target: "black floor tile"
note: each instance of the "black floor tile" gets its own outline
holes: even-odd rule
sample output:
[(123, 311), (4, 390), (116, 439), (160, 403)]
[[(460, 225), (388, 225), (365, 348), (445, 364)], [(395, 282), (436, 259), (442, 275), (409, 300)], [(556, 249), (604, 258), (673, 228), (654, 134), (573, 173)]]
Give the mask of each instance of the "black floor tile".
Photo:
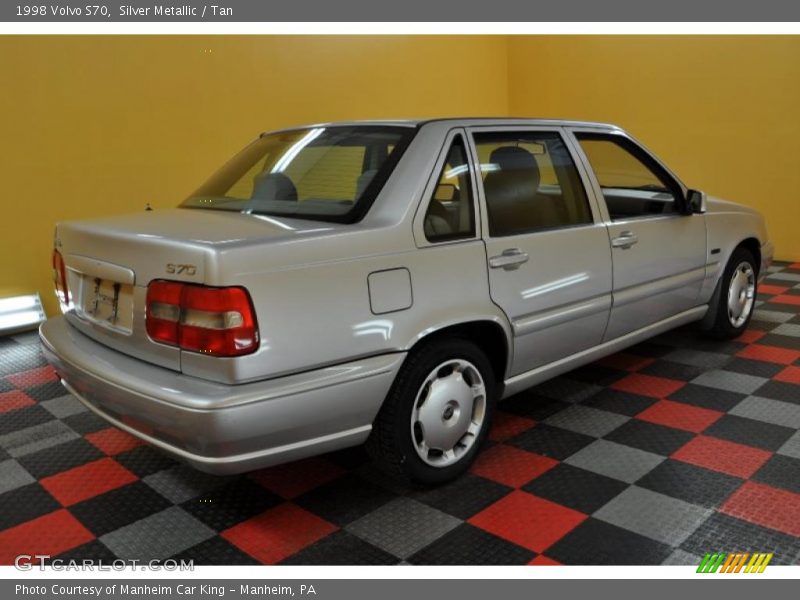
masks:
[(282, 502), (282, 498), (259, 485), (248, 478), (240, 477), (229, 483), (219, 487), (183, 503), (182, 508), (213, 529), (220, 532), (276, 506)]
[(150, 446), (143, 445), (124, 452), (115, 456), (115, 460), (121, 464), (140, 478), (169, 468), (175, 466), (177, 462), (163, 453)]
[(743, 484), (743, 480), (735, 477), (678, 461), (667, 459), (636, 482), (637, 486), (645, 488), (697, 505), (714, 508), (720, 505), (737, 489)]
[(171, 506), (169, 501), (142, 482), (137, 481), (84, 501), (70, 507), (70, 512), (76, 517), (94, 534), (98, 537), (141, 519), (152, 515)]
[(543, 424), (539, 424), (508, 440), (507, 444), (532, 452), (559, 460), (563, 460), (593, 442), (596, 438)]
[(590, 517), (545, 551), (547, 555), (564, 564), (581, 565), (646, 565), (661, 564), (671, 552), (670, 546), (643, 536)]
[(413, 564), (448, 565), (522, 565), (526, 564), (535, 557), (535, 553), (493, 535), (469, 524), (465, 523), (457, 527), (411, 557), (408, 561)]
[(116, 560), (119, 560), (112, 551), (98, 540), (94, 540), (52, 557), (58, 560), (63, 564), (73, 561), (81, 565), (85, 564), (84, 560), (96, 565), (102, 564), (107, 567)]
[(498, 406), (501, 410), (520, 416), (529, 418), (539, 421), (543, 420), (570, 406), (569, 403), (532, 394), (526, 392), (522, 392), (502, 401)]
[(68, 393), (59, 380), (45, 383), (30, 387), (25, 389), (25, 393), (36, 401), (41, 402), (66, 395)]
[(795, 384), (774, 380), (767, 382), (752, 394), (757, 396), (796, 404), (800, 404), (800, 386)]
[(773, 333), (769, 333), (758, 340), (757, 344), (796, 350), (800, 350), (800, 337), (782, 335)]
[(725, 412), (727, 412), (741, 402), (748, 395), (720, 389), (688, 383), (678, 390), (670, 395), (669, 399), (704, 408)]
[(38, 483), (34, 483), (0, 494), (0, 531), (37, 518), (61, 508), (60, 504)]
[(417, 500), (460, 519), (465, 520), (471, 517), (511, 492), (512, 488), (470, 474), (466, 474), (455, 481), (448, 484), (417, 492), (412, 496)]
[(569, 378), (575, 380), (596, 385), (606, 386), (628, 375), (627, 371), (607, 367), (594, 363), (573, 370), (567, 374)]
[(636, 419), (632, 419), (605, 436), (605, 439), (661, 455), (668, 456), (684, 445), (695, 436), (692, 433), (677, 429)]
[(626, 483), (567, 464), (561, 463), (526, 485), (521, 489), (532, 494), (587, 514), (591, 514), (603, 506), (628, 487)]
[(752, 477), (753, 480), (793, 492), (800, 495), (800, 459), (795, 458), (783, 455), (773, 455)]
[(740, 357), (734, 357), (730, 362), (725, 365), (725, 370), (759, 377), (771, 378), (784, 369), (784, 366), (764, 361), (748, 359)]
[(734, 415), (726, 414), (705, 430), (704, 434), (734, 442), (763, 449), (773, 452), (779, 449), (784, 443), (796, 430), (792, 428), (776, 425)]
[(295, 499), (295, 503), (328, 521), (341, 526), (348, 524), (380, 507), (395, 497), (392, 493), (353, 474), (345, 474), (334, 481), (319, 487)]
[(700, 367), (678, 363), (666, 360), (660, 360), (639, 370), (638, 372), (646, 375), (662, 377), (670, 379), (689, 382), (694, 379), (704, 372), (704, 369)]
[(33, 405), (27, 407), (4, 413), (0, 416), (0, 436), (36, 426), (54, 420), (52, 414), (42, 407), (38, 405)]
[(248, 565), (259, 565), (260, 562), (220, 537), (214, 537), (171, 557), (179, 563), (183, 561), (191, 561), (198, 566)]
[(771, 564), (784, 565), (792, 564), (800, 551), (800, 538), (766, 528), (716, 512), (681, 544), (681, 549), (703, 557), (706, 552), (722, 551), (727, 552), (774, 552)]
[(627, 392), (606, 388), (599, 392), (582, 404), (587, 406), (632, 417), (638, 414), (656, 403), (658, 399), (638, 395)]
[(70, 441), (20, 457), (18, 461), (30, 474), (39, 479), (53, 475), (93, 461), (103, 457), (103, 453), (83, 438)]
[(395, 564), (400, 560), (387, 552), (376, 547), (345, 531), (337, 531), (318, 542), (285, 559), (279, 565), (380, 565)]
[(95, 432), (108, 427), (109, 423), (91, 411), (86, 411), (81, 413), (64, 418), (62, 421), (79, 434), (84, 435)]

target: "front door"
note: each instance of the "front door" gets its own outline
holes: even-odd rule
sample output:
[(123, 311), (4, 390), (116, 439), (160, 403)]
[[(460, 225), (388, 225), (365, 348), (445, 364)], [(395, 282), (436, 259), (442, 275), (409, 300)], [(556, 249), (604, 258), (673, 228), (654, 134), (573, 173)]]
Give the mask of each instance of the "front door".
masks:
[(613, 307), (604, 340), (611, 340), (695, 307), (705, 275), (706, 237), (705, 217), (701, 214), (687, 214), (683, 206), (685, 193), (678, 181), (642, 148), (624, 135), (575, 131), (575, 135), (593, 174), (593, 183), (606, 217), (613, 262)]
[(578, 166), (559, 128), (522, 129), (473, 128), (471, 132), (477, 161), (480, 166), (483, 221), (491, 295), (494, 302), (504, 310), (512, 324), (514, 335), (513, 357), (510, 376), (518, 374), (599, 344), (607, 324), (611, 301), (611, 259), (607, 231), (585, 189), (585, 170)]

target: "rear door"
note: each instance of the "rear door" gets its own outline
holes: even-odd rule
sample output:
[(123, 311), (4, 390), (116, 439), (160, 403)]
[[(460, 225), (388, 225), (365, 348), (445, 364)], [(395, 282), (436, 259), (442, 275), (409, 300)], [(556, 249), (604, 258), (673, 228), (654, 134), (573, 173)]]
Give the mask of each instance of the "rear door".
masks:
[(672, 174), (641, 146), (622, 133), (574, 128), (573, 133), (588, 168), (594, 190), (607, 223), (613, 261), (613, 305), (605, 340), (613, 339), (675, 315), (696, 306), (701, 286), (705, 277), (706, 237), (705, 217), (701, 214), (688, 214), (684, 211), (685, 189)]
[(509, 316), (514, 332), (513, 357), (510, 376), (518, 374), (599, 344), (607, 323), (611, 301), (611, 261), (607, 230), (586, 189), (586, 172), (575, 158), (562, 129), (557, 127), (519, 127), (491, 128), (475, 127), (470, 130), (473, 154), (480, 171), (479, 188), (491, 294), (493, 300)]

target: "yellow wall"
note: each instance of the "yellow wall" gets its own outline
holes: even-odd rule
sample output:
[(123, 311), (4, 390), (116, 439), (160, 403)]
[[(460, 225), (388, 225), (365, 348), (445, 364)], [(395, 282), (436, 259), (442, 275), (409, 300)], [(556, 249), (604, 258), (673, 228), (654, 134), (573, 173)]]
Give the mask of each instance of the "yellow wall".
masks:
[(40, 291), (51, 314), (55, 312), (49, 266), (53, 224), (60, 220), (140, 210), (147, 201), (156, 207), (172, 206), (259, 131), (293, 124), (350, 118), (415, 117), (450, 115), (520, 115), (603, 120), (621, 124), (651, 148), (691, 186), (760, 208), (766, 215), (780, 258), (800, 260), (800, 117), (800, 37), (762, 37), (502, 36), (266, 37), (251, 36), (89, 37), (0, 36), (2, 155), (0, 167), (3, 194), (0, 215), (0, 296)]
[[(50, 314), (57, 312), (52, 292), (50, 261), (53, 225), (60, 220), (141, 210), (148, 201), (155, 207), (175, 206), (225, 160), (263, 130), (295, 124), (343, 119), (422, 117), (456, 114), (503, 114), (507, 111), (506, 43), (503, 37), (188, 37), (84, 37), (0, 37), (0, 110), (4, 151), (0, 163), (2, 206), (0, 213), (0, 296), (40, 291)], [(467, 92), (465, 70), (482, 84)]]
[(621, 125), (656, 153), (686, 184), (714, 195), (756, 207), (765, 214), (778, 258), (800, 260), (800, 37), (724, 36), (542, 36), (509, 38), (510, 115), (570, 118), (605, 121)]

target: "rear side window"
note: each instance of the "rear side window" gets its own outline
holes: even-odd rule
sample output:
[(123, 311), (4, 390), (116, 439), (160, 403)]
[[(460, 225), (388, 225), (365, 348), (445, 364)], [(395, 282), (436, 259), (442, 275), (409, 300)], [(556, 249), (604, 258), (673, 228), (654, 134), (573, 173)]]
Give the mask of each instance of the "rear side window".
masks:
[(465, 144), (462, 135), (457, 135), (453, 139), (444, 164), (439, 175), (434, 193), (429, 202), (424, 221), (425, 237), (432, 242), (436, 242), (475, 237), (474, 207), (471, 177)]
[(487, 132), (474, 135), (479, 158), (491, 236), (505, 236), (540, 230), (581, 225), (592, 223), (592, 216), (587, 196), (574, 162), (560, 135), (555, 132)]
[(577, 138), (594, 172), (602, 191), (611, 220), (616, 220), (673, 214), (679, 211), (680, 190), (676, 182), (664, 172), (653, 159), (629, 140), (614, 135), (583, 133), (575, 133)]
[(360, 125), (356, 126), (324, 126), (265, 134), (233, 158), (181, 205), (185, 208), (197, 208), (352, 223), (365, 215), (417, 130), (409, 127)]

